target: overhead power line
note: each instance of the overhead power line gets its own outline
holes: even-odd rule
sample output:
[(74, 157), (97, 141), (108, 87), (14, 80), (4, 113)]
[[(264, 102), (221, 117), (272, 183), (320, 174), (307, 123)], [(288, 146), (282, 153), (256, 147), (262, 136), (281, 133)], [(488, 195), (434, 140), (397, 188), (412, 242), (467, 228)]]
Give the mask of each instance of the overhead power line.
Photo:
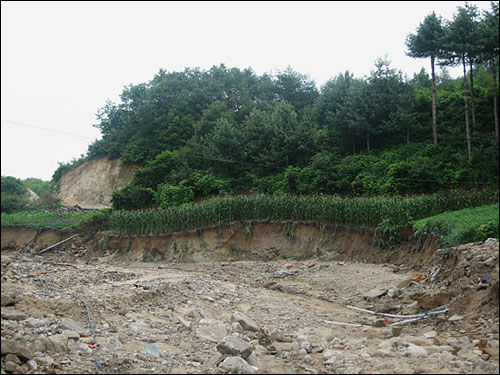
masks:
[(14, 121), (6, 120), (2, 119), (1, 122), (7, 123), (10, 124), (19, 125), (27, 127), (39, 129), (53, 132), (61, 134), (73, 136), (77, 137), (82, 138), (93, 140), (94, 138), (89, 137), (76, 134), (62, 131), (43, 127), (28, 124)]
[[(287, 167), (243, 161), (238, 161), (210, 158), (204, 156), (189, 154), (183, 154), (183, 156), (210, 161), (221, 162), (232, 164), (244, 164), (277, 169), (285, 170)], [(422, 179), (418, 179), (406, 177), (390, 177), (391, 179), (399, 181), (418, 182), (423, 182), (446, 183), (450, 184), (454, 183), (461, 184), (468, 184), (475, 185), (486, 184), (489, 182), (469, 181), (464, 180), (456, 182)], [(1, 121), (6, 123), (25, 126), (58, 133), (87, 139), (93, 140), (96, 139), (80, 135), (42, 127), (3, 119)], [(165, 149), (156, 149), (154, 148), (136, 145), (125, 145), (128, 147), (143, 149), (152, 151), (161, 152), (165, 151)], [(119, 142), (109, 141), (110, 144), (121, 146), (126, 146)], [(348, 175), (352, 176), (356, 176), (359, 174), (351, 173), (345, 173)]]

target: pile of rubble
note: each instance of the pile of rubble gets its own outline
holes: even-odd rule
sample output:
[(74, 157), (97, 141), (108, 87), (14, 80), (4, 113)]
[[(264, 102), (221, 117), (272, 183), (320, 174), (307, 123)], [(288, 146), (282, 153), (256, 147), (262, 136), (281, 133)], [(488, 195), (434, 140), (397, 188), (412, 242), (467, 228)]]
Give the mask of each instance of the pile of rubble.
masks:
[[(109, 262), (103, 259), (63, 258), (55, 251), (36, 257), (13, 251), (2, 252), (1, 313), (1, 373), (366, 373), (498, 373), (499, 334), (498, 327), (498, 243), (491, 242), (463, 245), (437, 253), (435, 268), (416, 270), (390, 264), (379, 265), (345, 261), (295, 260), (197, 263)], [(477, 306), (462, 306), (465, 297), (478, 302)], [(433, 311), (443, 311), (438, 314), (427, 314)], [(495, 300), (490, 299), (496, 288)]]

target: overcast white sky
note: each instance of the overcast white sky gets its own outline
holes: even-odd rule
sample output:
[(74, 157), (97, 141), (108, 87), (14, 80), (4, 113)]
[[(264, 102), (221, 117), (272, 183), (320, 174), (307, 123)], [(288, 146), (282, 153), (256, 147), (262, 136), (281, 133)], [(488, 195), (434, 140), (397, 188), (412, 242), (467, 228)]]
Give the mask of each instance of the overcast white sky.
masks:
[[(34, 177), (49, 181), (59, 162), (67, 162), (85, 152), (93, 139), (100, 138), (100, 132), (91, 125), (97, 123), (96, 112), (109, 99), (117, 103), (125, 85), (148, 82), (162, 67), (169, 72), (198, 67), (204, 70), (223, 63), (228, 67), (251, 68), (259, 75), (283, 70), (289, 65), (296, 71), (310, 76), (319, 86), (347, 69), (358, 78), (369, 74), (377, 58), (387, 56), (392, 62), (392, 67), (399, 69), (411, 77), (423, 67), (429, 72), (429, 60), (406, 57), (404, 41), (407, 35), (413, 33), (426, 16), (433, 11), (450, 21), (458, 6), (465, 5), (462, 1), (382, 2), (148, 2), (42, 2), (1, 1), (1, 175), (22, 178)], [(491, 8), (489, 1), (471, 1), (482, 10)], [(26, 125), (79, 135), (75, 136), (30, 127)], [(450, 70), (452, 76), (460, 75), (459, 70)]]

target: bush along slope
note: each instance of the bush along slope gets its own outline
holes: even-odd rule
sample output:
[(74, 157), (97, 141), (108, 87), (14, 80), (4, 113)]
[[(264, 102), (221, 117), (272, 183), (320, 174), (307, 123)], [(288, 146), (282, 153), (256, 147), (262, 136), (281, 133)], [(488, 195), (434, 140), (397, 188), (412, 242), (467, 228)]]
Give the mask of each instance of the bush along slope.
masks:
[(412, 222), (412, 227), (420, 233), (431, 233), (442, 236), (438, 244), (443, 247), (449, 247), (470, 242), (484, 241), (489, 237), (499, 238), (499, 204), (486, 205), (449, 212), (445, 212), (434, 216), (428, 217)]

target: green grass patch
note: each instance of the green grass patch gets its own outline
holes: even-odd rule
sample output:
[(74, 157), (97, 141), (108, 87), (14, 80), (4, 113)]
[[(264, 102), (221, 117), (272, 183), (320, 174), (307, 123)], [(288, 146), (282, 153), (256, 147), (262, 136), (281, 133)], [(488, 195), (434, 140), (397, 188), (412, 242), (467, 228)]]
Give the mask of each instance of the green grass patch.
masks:
[(490, 237), (499, 238), (499, 203), (487, 205), (471, 208), (467, 208), (452, 212), (446, 212), (419, 220), (413, 222), (412, 227), (422, 233), (435, 233), (443, 236), (440, 241), (440, 246), (447, 247), (454, 246), (465, 243), (483, 241)]
[(37, 228), (47, 226), (57, 229), (65, 229), (69, 228), (74, 229), (79, 229), (84, 226), (94, 223), (96, 220), (103, 221), (105, 216), (109, 215), (109, 212), (93, 211), (75, 212), (68, 212), (64, 213), (56, 212), (46, 212), (42, 211), (34, 212), (21, 212), (9, 214), (3, 213), (1, 215), (1, 227), (22, 227)]

